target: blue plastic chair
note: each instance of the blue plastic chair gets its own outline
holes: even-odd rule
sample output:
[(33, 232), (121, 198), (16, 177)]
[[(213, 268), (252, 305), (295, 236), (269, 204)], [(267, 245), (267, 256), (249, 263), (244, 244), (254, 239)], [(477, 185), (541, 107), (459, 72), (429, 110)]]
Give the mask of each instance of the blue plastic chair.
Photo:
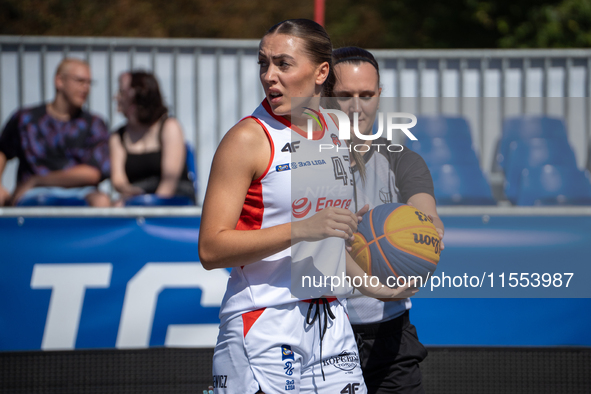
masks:
[[(187, 197), (179, 196), (175, 196), (168, 198), (163, 198), (153, 194), (144, 194), (129, 198), (125, 202), (125, 206), (191, 206), (195, 205), (194, 201)], [(191, 180), (193, 184), (194, 194), (197, 195), (197, 187), (198, 183), (197, 181), (196, 162), (193, 148), (188, 142), (185, 143), (186, 151), (186, 165), (187, 167), (189, 180)]]
[(575, 168), (564, 166), (554, 166), (548, 164), (538, 168), (527, 169), (523, 171), (521, 184), (517, 201), (517, 205), (523, 206), (542, 205), (591, 205), (591, 183), (589, 173), (581, 171)]
[(22, 207), (45, 206), (87, 206), (88, 204), (86, 200), (82, 198), (72, 197), (57, 197), (50, 194), (42, 194), (32, 197), (26, 197), (21, 199), (16, 205)]
[(495, 170), (506, 169), (505, 163), (509, 158), (511, 151), (511, 144), (515, 142), (528, 140), (534, 138), (540, 138), (554, 140), (562, 140), (568, 144), (568, 139), (566, 129), (564, 122), (560, 119), (543, 116), (525, 116), (506, 119), (503, 124), (503, 133), (496, 150), (495, 157)]
[(417, 117), (417, 125), (410, 129), (410, 130), (419, 141), (432, 139), (435, 138), (440, 138), (448, 140), (462, 140), (469, 141), (470, 145), (472, 142), (472, 138), (469, 125), (465, 118), (462, 117), (442, 115), (443, 116), (423, 116)]
[(521, 181), (522, 172), (526, 169), (536, 168), (548, 164), (564, 166), (576, 169), (577, 167), (575, 155), (568, 142), (562, 139), (551, 139), (533, 138), (533, 139), (522, 141), (515, 141), (511, 143), (509, 158), (506, 162), (504, 189), (506, 197), (514, 204), (516, 203)]
[(492, 195), (491, 188), (479, 167), (471, 166), (456, 166), (446, 165), (431, 168), (431, 173), (434, 184), (436, 201), (440, 205), (496, 205), (496, 202)]
[(429, 167), (441, 166), (447, 164), (479, 167), (479, 162), (475, 152), (470, 141), (465, 139), (460, 139), (448, 140), (441, 138), (435, 138), (431, 139), (424, 139), (407, 143), (407, 147), (421, 155)]
[(125, 206), (190, 206), (194, 205), (193, 201), (189, 198), (185, 197), (176, 196), (168, 198), (163, 198), (158, 196), (154, 194), (142, 194), (130, 198), (125, 201)]

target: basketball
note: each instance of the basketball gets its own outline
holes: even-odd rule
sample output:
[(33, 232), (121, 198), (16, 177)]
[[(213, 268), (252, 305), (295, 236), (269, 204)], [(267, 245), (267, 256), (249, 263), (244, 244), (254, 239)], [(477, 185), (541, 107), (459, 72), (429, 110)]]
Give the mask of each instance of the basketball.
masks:
[(390, 203), (381, 205), (367, 212), (358, 226), (358, 232), (354, 234), (351, 255), (360, 267), (369, 275), (377, 276), (382, 283), (392, 287), (396, 287), (394, 280), (399, 277), (423, 277), (423, 284), (435, 270), (440, 257), (440, 239), (431, 219), (424, 213), (411, 206), (398, 203)]

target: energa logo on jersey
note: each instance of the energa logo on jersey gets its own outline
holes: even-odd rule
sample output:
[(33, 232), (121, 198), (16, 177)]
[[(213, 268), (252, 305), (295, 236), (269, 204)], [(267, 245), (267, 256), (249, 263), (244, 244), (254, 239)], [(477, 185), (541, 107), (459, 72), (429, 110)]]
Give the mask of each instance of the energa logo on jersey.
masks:
[[(350, 171), (347, 155), (336, 155), (329, 158), (314, 161), (318, 164), (327, 165), (332, 165), (332, 171), (324, 171), (323, 174), (328, 174), (326, 178), (313, 185), (309, 178), (305, 177), (298, 182), (292, 182), (292, 216), (297, 219), (305, 218), (309, 213), (313, 214), (329, 207), (335, 207), (348, 209), (352, 202), (351, 193), (349, 187), (353, 185), (353, 178)], [(310, 167), (309, 162), (301, 163), (292, 163), (292, 167), (301, 166)], [(296, 189), (296, 185), (300, 185), (300, 190)]]
[(292, 202), (292, 215), (296, 218), (302, 218), (304, 217), (310, 212), (312, 205), (311, 201), (307, 198), (306, 197), (302, 197)]
[(303, 197), (296, 197), (292, 202), (292, 216), (299, 219), (306, 217), (311, 212), (316, 213), (328, 207), (335, 207), (348, 209), (352, 203), (352, 199), (345, 193), (341, 185), (334, 186), (308, 187)]

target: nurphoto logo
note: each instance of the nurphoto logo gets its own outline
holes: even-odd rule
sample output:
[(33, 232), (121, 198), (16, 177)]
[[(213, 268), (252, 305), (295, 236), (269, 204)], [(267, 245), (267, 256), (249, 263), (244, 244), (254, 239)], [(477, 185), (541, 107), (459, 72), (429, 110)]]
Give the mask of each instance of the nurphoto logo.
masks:
[[(416, 116), (410, 113), (396, 112), (377, 112), (378, 127), (376, 132), (372, 134), (364, 134), (359, 131), (359, 115), (356, 111), (353, 115), (353, 123), (350, 119), (347, 114), (340, 110), (321, 108), (319, 113), (325, 116), (331, 114), (337, 117), (339, 125), (339, 140), (351, 140), (351, 123), (353, 127), (354, 134), (358, 139), (366, 141), (372, 141), (381, 137), (385, 128), (387, 140), (392, 141), (394, 130), (400, 130), (411, 140), (416, 141), (417, 139), (409, 129), (413, 127), (417, 124), (417, 120)], [(371, 146), (377, 146), (378, 150), (381, 146), (385, 146), (389, 152), (399, 152), (403, 150), (403, 146), (398, 144), (392, 144), (388, 145), (382, 144), (357, 144), (353, 146), (354, 151), (363, 152), (369, 150)], [(314, 121), (322, 126), (318, 111), (314, 111), (309, 108), (304, 109), (310, 110), (314, 113), (305, 113), (312, 118), (307, 120), (307, 139), (313, 139), (314, 125)], [(319, 151), (334, 149), (341, 149), (333, 144), (319, 144)], [(403, 119), (410, 119), (410, 122), (402, 123), (397, 123)], [(351, 146), (341, 148), (351, 150)], [(383, 126), (385, 121), (386, 127)]]

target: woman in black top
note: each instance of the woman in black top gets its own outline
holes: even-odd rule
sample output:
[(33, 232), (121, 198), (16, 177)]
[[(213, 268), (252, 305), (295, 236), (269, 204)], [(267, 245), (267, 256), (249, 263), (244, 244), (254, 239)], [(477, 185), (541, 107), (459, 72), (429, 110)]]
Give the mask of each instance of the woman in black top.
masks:
[(122, 196), (122, 201), (136, 195), (148, 193), (163, 198), (178, 196), (188, 197), (194, 201), (194, 191), (192, 183), (189, 179), (186, 164), (186, 153), (182, 128), (176, 119), (167, 117), (168, 110), (163, 104), (158, 84), (154, 76), (145, 72), (131, 72), (122, 74), (119, 78), (119, 90), (117, 95), (118, 109), (127, 119), (128, 123), (111, 135), (110, 142), (111, 170), (111, 180), (114, 187)]

